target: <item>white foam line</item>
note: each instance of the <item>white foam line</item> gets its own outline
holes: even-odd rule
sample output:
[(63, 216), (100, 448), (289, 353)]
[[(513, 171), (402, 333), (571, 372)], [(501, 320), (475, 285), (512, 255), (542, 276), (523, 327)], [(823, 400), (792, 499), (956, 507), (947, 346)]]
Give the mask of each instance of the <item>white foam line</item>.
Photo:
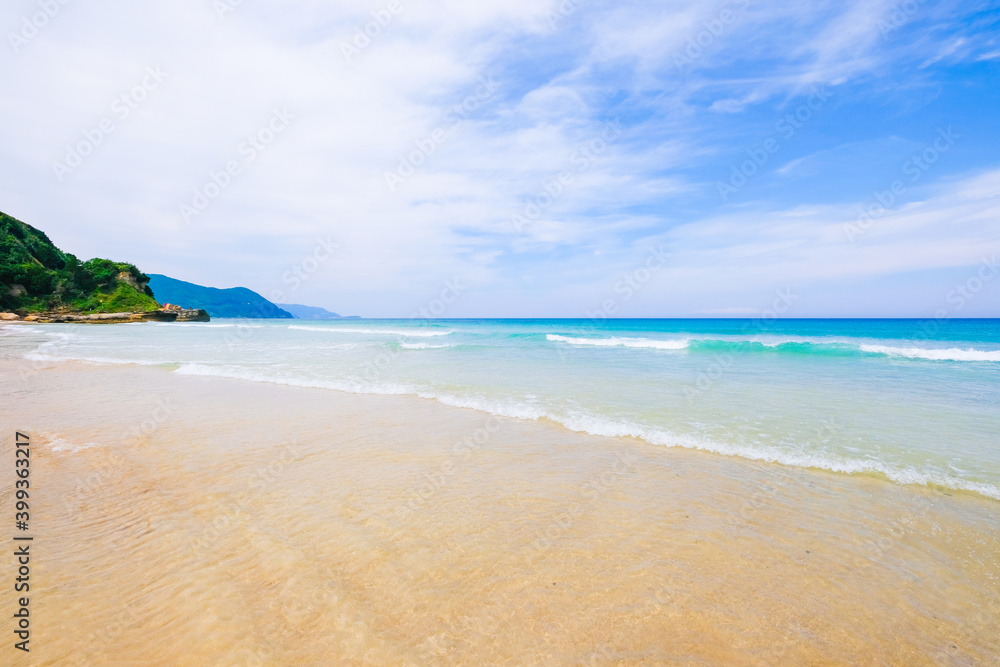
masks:
[(976, 492), (1000, 501), (1000, 489), (996, 485), (963, 479), (948, 475), (935, 475), (908, 468), (900, 469), (868, 460), (834, 459), (804, 452), (789, 452), (770, 447), (758, 447), (724, 444), (657, 430), (637, 424), (616, 421), (584, 414), (554, 415), (539, 407), (523, 404), (492, 401), (477, 397), (462, 397), (430, 391), (412, 386), (392, 384), (377, 386), (355, 381), (332, 382), (268, 376), (239, 369), (212, 367), (201, 364), (186, 364), (174, 372), (181, 374), (211, 376), (304, 387), (322, 388), (358, 394), (413, 395), (456, 407), (473, 409), (495, 415), (528, 420), (549, 419), (572, 431), (606, 437), (633, 437), (655, 445), (696, 449), (722, 455), (804, 468), (815, 468), (848, 474), (880, 473), (898, 484), (935, 485)]
[(419, 390), (411, 386), (386, 384), (379, 386), (372, 385), (357, 381), (333, 381), (315, 380), (293, 377), (268, 375), (236, 367), (211, 366), (206, 364), (196, 363), (186, 363), (174, 371), (176, 374), (227, 378), (292, 386), (327, 389), (342, 391), (348, 393), (393, 395), (412, 394), (416, 395)]
[(3, 331), (11, 333), (30, 333), (38, 330), (28, 325), (21, 325), (7, 324), (5, 325), (0, 325), (0, 331)]
[(265, 325), (256, 325), (227, 323), (223, 324), (215, 323), (208, 323), (186, 322), (179, 323), (169, 322), (158, 322), (156, 326), (164, 326), (173, 328), (180, 327), (214, 328), (230, 328), (234, 327), (247, 328), (264, 328)]
[(685, 349), (690, 345), (690, 340), (657, 340), (642, 338), (626, 338), (622, 337), (600, 338), (582, 338), (565, 336), (547, 333), (546, 337), (548, 341), (566, 343), (576, 345), (583, 345), (613, 347), (644, 348), (675, 350)]
[(993, 484), (976, 482), (947, 475), (936, 476), (908, 468), (900, 469), (891, 467), (883, 463), (866, 460), (838, 460), (805, 452), (789, 452), (770, 447), (730, 445), (651, 429), (639, 425), (596, 418), (586, 415), (579, 415), (571, 418), (552, 418), (571, 430), (595, 435), (611, 437), (632, 437), (657, 445), (702, 450), (722, 455), (804, 468), (816, 468), (848, 474), (881, 473), (891, 480), (901, 484), (927, 485), (932, 484), (957, 489), (973, 491), (1000, 500), (1000, 488)]
[(423, 337), (444, 336), (454, 333), (454, 331), (442, 331), (408, 330), (395, 330), (385, 329), (381, 330), (361, 329), (334, 327), (319, 327), (295, 325), (290, 325), (288, 329), (299, 330), (314, 331), (330, 333), (353, 333), (383, 335), (391, 335), (411, 337)]
[(442, 349), (454, 347), (455, 346), (447, 344), (441, 345), (434, 345), (426, 343), (404, 343), (399, 344), (402, 349), (410, 349), (414, 350), (421, 349)]
[(76, 361), (97, 364), (130, 365), (153, 366), (170, 364), (178, 362), (168, 361), (138, 360), (117, 359), (104, 357), (60, 356), (42, 354), (35, 352), (25, 354), (24, 358), (31, 361), (40, 361), (59, 362)]
[(989, 351), (985, 350), (951, 348), (947, 349), (940, 349), (913, 347), (899, 347), (864, 344), (860, 346), (862, 351), (872, 353), (883, 354), (889, 356), (940, 361), (993, 361), (1000, 362), (1000, 350)]

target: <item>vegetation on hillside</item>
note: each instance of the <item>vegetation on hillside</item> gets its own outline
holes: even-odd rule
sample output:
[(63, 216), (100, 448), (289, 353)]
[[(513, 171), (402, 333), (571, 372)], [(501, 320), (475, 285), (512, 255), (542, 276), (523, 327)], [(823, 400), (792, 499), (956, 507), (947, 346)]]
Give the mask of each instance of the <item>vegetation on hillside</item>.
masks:
[(132, 312), (153, 310), (159, 308), (148, 285), (149, 278), (133, 265), (96, 258), (81, 263), (74, 255), (62, 252), (50, 240), (44, 232), (0, 212), (0, 311), (12, 311), (22, 314), (47, 311), (70, 311), (86, 313)]

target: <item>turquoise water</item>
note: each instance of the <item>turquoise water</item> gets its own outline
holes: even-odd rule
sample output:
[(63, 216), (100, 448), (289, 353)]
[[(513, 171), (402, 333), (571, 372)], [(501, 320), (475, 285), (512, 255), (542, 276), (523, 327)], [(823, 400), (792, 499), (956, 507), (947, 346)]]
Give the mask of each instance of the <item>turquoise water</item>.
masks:
[(218, 376), (361, 393), (412, 394), (452, 405), (526, 419), (548, 419), (582, 433), (637, 437), (656, 447), (683, 446), (748, 458), (857, 474), (877, 474), (898, 482), (971, 490), (1000, 500), (1000, 320), (709, 320), (450, 320), (359, 320), (320, 322), (301, 320), (218, 320), (205, 324), (1, 326), (0, 340), (26, 344), (25, 367), (61, 360), (158, 365), (178, 374)]

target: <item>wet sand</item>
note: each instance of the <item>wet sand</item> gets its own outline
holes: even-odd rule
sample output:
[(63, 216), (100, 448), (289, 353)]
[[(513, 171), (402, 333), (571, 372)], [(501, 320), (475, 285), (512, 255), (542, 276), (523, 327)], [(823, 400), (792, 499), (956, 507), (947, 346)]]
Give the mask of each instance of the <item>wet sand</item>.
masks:
[[(372, 396), (172, 374), (163, 368), (1, 361), (0, 366), (0, 426), (5, 452), (0, 484), (6, 516), (13, 517), (13, 430), (32, 433), (32, 632), (30, 662), (10, 646), (1, 647), (3, 664), (301, 665), (979, 665), (996, 664), (1000, 649), (1000, 503), (981, 497), (723, 457), (703, 452), (576, 434), (550, 423), (504, 419), (411, 397)], [(12, 646), (14, 592), (3, 586), (4, 635)], [(0, 573), (14, 572), (7, 556)]]

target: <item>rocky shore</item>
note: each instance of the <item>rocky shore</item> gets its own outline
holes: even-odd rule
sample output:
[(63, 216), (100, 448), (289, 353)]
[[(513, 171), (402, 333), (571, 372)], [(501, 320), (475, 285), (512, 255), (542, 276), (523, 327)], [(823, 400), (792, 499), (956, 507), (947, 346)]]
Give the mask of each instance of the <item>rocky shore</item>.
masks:
[(54, 312), (29, 314), (23, 318), (15, 313), (0, 313), (0, 321), (21, 321), (29, 323), (93, 323), (104, 324), (146, 322), (210, 322), (210, 315), (204, 309), (185, 309), (168, 303), (162, 309), (140, 312), (130, 312), (87, 314)]

